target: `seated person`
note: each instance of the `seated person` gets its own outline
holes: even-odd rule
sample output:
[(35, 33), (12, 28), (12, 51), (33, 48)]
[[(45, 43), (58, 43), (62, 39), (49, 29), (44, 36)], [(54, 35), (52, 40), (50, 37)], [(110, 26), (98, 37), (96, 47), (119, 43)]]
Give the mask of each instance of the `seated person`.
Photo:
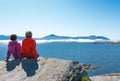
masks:
[(10, 39), (12, 41), (9, 41), (7, 55), (6, 60), (7, 62), (9, 60), (11, 53), (13, 57), (15, 59), (21, 59), (21, 46), (19, 42), (17, 40), (17, 35), (15, 34), (11, 34)]
[(34, 39), (32, 37), (32, 32), (31, 31), (27, 31), (25, 35), (26, 37), (22, 42), (22, 56), (23, 58), (27, 57), (31, 58), (32, 56), (36, 61), (38, 59), (38, 55), (36, 49), (36, 43)]

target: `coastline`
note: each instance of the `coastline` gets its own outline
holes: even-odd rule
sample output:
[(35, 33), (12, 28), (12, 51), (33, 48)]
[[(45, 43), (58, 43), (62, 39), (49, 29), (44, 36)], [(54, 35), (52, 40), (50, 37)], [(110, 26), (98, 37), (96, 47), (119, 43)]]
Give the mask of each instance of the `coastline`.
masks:
[[(71, 68), (75, 68), (77, 69), (79, 65), (79, 69), (81, 67), (84, 73), (81, 75), (83, 75), (92, 81), (119, 81), (120, 79), (120, 73), (116, 73), (101, 75), (93, 76), (89, 76), (86, 70), (94, 70), (99, 68), (101, 68), (97, 66), (93, 66), (89, 64), (79, 64), (77, 61), (65, 60), (53, 58), (46, 58), (40, 57), (40, 61), (37, 61), (37, 62), (31, 59), (29, 60), (22, 60), (21, 62), (18, 60), (14, 61), (14, 60), (7, 63), (4, 61), (0, 61), (0, 77), (2, 81), (4, 80), (5, 81), (17, 81), (15, 80), (20, 81), (40, 81), (38, 80), (45, 81), (66, 81), (66, 75), (67, 76), (69, 75), (70, 77), (75, 74), (74, 73), (73, 71), (71, 75), (71, 73), (70, 66)], [(80, 74), (76, 75), (79, 76), (79, 75)], [(72, 80), (75, 81), (77, 80)], [(90, 80), (86, 80), (89, 81), (90, 81)], [(85, 79), (87, 78), (83, 78)], [(64, 78), (65, 80), (63, 80)]]
[(87, 75), (86, 69), (85, 71), (77, 61), (65, 60), (53, 58), (46, 58), (40, 57), (40, 61), (37, 61), (31, 58), (20, 60), (22, 61), (18, 60), (12, 60), (7, 62), (3, 61), (0, 61), (0, 77), (1, 81), (69, 81), (67, 80), (72, 81), (76, 81), (76, 79), (83, 79), (89, 81), (90, 81), (89, 78), (88, 73)]
[(91, 81), (120, 81), (120, 73), (112, 73), (110, 74), (101, 75), (93, 76), (90, 77)]

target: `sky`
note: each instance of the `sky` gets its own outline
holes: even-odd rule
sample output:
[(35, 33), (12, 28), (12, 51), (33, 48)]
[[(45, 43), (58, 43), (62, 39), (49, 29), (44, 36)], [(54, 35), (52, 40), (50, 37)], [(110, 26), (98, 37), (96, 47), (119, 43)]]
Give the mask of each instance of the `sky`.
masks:
[(0, 35), (9, 35), (13, 33), (17, 34), (19, 36), (24, 36), (26, 31), (32, 31), (33, 35), (33, 37), (40, 37), (40, 38), (50, 34), (55, 34), (61, 36), (73, 36), (71, 37), (80, 36), (90, 36), (88, 35), (104, 36), (109, 38), (112, 40), (120, 40), (120, 0), (0, 0)]

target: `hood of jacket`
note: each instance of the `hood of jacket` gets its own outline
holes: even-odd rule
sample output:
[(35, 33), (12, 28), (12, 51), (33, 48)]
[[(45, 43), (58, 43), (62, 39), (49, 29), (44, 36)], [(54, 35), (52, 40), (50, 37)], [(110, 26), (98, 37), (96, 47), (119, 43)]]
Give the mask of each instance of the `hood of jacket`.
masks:
[(18, 42), (16, 41), (10, 41), (9, 44), (9, 46), (12, 46), (17, 45)]

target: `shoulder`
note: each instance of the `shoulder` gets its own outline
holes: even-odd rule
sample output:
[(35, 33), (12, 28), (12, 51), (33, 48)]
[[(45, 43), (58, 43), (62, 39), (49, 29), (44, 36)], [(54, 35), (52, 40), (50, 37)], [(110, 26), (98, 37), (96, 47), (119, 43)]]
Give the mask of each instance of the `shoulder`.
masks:
[(34, 39), (31, 40), (36, 41)]
[(35, 44), (36, 44), (36, 42), (33, 38), (32, 40), (32, 43)]
[(11, 41), (9, 41), (8, 46), (12, 45), (13, 42)]
[(12, 41), (8, 41), (10, 42), (8, 44), (12, 43)]
[(22, 41), (22, 43), (26, 41), (26, 39), (25, 37)]
[(21, 45), (18, 41), (17, 45)]
[(33, 39), (32, 38), (33, 42), (37, 42)]
[(30, 38), (31, 40), (35, 42), (36, 41), (32, 38)]
[(27, 39), (25, 38), (21, 41), (25, 41)]
[(10, 40), (8, 43), (8, 46), (11, 42)]

